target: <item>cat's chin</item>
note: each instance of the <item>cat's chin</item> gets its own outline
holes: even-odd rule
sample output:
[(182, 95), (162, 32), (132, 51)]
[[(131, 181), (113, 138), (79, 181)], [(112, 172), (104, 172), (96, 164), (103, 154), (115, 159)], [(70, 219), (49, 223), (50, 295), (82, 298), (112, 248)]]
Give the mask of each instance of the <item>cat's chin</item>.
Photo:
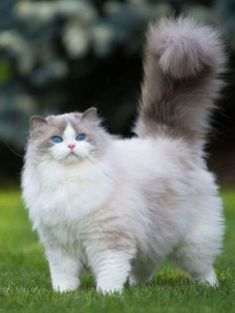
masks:
[(83, 159), (83, 158), (75, 154), (70, 154), (64, 158), (60, 160), (60, 162), (66, 165), (76, 164), (80, 163)]

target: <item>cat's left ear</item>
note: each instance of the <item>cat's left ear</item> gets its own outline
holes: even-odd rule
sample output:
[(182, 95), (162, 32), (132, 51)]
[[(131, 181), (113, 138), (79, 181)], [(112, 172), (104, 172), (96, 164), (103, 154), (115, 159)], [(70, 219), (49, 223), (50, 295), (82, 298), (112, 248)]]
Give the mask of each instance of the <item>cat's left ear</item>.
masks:
[(42, 127), (46, 125), (47, 123), (46, 119), (40, 116), (32, 116), (30, 119), (30, 131), (33, 131)]
[(92, 107), (88, 109), (82, 114), (82, 120), (85, 120), (83, 119), (93, 122), (97, 120), (97, 109), (94, 107)]

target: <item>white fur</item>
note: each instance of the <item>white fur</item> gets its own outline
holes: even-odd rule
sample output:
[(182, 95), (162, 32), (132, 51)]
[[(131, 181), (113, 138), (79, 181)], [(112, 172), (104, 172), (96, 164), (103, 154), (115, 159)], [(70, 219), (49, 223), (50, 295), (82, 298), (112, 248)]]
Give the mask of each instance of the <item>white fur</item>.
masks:
[[(220, 250), (223, 231), (222, 206), (213, 177), (198, 160), (193, 158), (191, 149), (179, 139), (160, 138), (156, 139), (142, 139), (135, 138), (128, 140), (113, 140), (102, 157), (98, 159), (87, 159), (70, 163), (48, 158), (38, 164), (34, 164), (30, 159), (26, 159), (22, 182), (24, 200), (27, 205), (34, 227), (38, 232), (49, 262), (53, 289), (62, 292), (76, 289), (79, 285), (79, 272), (84, 264), (90, 267), (96, 278), (97, 290), (105, 293), (114, 291), (121, 292), (127, 279), (132, 284), (149, 281), (159, 263), (167, 257), (171, 257), (196, 280), (216, 285), (216, 278), (212, 265)], [(65, 135), (67, 144), (75, 135), (69, 127)]]

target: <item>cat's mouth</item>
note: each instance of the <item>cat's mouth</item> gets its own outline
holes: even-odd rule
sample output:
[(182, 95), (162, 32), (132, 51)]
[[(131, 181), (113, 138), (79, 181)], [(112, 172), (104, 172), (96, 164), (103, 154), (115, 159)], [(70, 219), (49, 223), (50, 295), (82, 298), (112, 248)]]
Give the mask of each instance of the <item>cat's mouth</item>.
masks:
[(67, 156), (67, 158), (79, 158), (79, 155), (74, 151), (73, 151), (69, 152), (69, 154)]
[(71, 164), (79, 162), (80, 158), (80, 156), (74, 152), (70, 152), (69, 154), (62, 159), (60, 160), (64, 163), (67, 164)]

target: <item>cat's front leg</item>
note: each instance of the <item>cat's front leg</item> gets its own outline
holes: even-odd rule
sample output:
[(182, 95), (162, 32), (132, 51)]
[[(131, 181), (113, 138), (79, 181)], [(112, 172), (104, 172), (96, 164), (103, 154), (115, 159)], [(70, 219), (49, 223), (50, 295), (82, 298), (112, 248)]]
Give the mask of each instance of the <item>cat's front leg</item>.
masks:
[(80, 265), (78, 259), (69, 255), (63, 251), (58, 249), (54, 250), (51, 249), (46, 251), (46, 255), (49, 263), (50, 271), (51, 278), (54, 291), (59, 292), (65, 292), (72, 291), (78, 288), (80, 283), (79, 279), (79, 275)]
[(131, 270), (131, 261), (133, 253), (130, 251), (123, 251), (110, 250), (106, 251), (98, 251), (93, 254), (91, 259), (91, 266), (95, 276), (96, 280), (96, 289), (101, 292), (105, 294), (110, 294), (115, 292), (120, 293), (122, 292), (125, 283)]

